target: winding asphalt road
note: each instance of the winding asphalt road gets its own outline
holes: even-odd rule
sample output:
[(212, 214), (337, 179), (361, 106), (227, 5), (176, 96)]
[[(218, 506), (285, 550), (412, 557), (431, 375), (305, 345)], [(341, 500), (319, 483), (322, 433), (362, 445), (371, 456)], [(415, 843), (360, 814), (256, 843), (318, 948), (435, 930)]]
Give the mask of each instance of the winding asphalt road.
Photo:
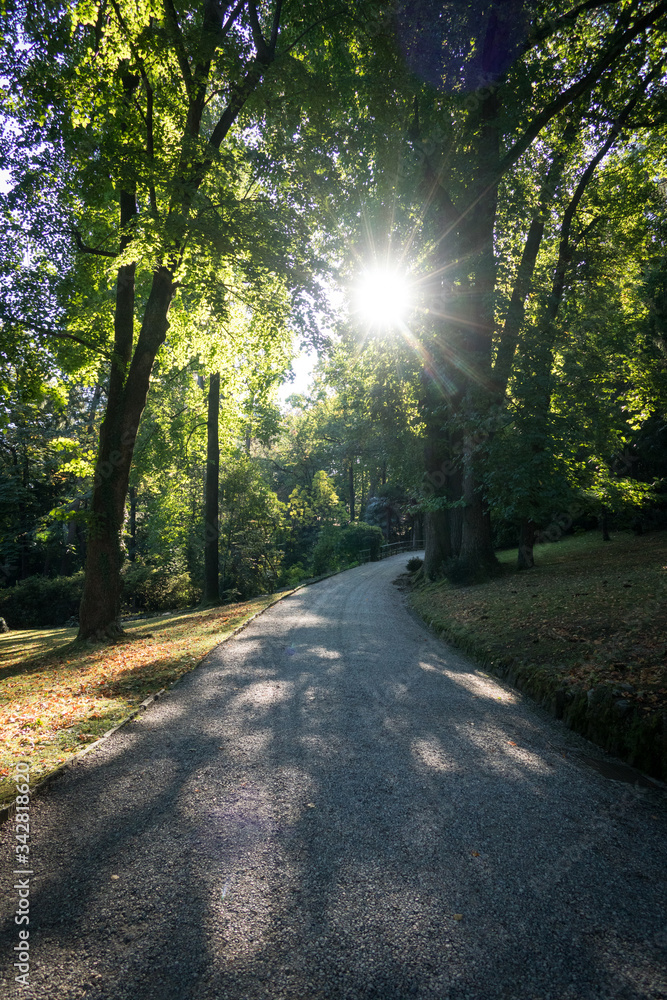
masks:
[(344, 573), (287, 597), (215, 651), (171, 693), (60, 777), (32, 806), (32, 871), (30, 906), (30, 987), (14, 985), (13, 950), (18, 938), (12, 854), (14, 830), (11, 821), (2, 828), (2, 996), (44, 1000), (275, 1000), (397, 1000), (665, 998), (667, 929), (665, 803), (662, 794), (605, 778), (581, 762), (581, 752), (596, 756), (590, 746), (441, 643), (408, 613), (393, 580), (404, 567), (405, 556)]

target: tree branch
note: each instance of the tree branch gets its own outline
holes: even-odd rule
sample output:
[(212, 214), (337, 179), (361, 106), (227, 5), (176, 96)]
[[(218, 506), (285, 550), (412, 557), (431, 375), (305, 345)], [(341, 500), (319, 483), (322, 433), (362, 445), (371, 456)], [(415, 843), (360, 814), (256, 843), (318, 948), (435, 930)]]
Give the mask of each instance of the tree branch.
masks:
[(194, 82), (176, 12), (173, 0), (163, 0), (163, 7), (172, 36), (174, 47), (188, 97), (192, 96)]
[(661, 0), (652, 11), (635, 21), (634, 25), (620, 34), (582, 79), (571, 85), (541, 111), (533, 120), (523, 134), (506, 153), (499, 165), (499, 172), (501, 176), (518, 160), (549, 121), (585, 93), (590, 90), (626, 47), (638, 34), (650, 27), (667, 12), (667, 0)]
[(323, 16), (312, 23), (300, 33), (294, 41), (283, 51), (278, 54), (282, 56), (287, 54), (313, 29), (331, 19), (340, 15), (351, 15), (347, 7), (340, 7), (328, 14)]
[(587, 0), (557, 18), (550, 18), (541, 26), (536, 28), (529, 36), (525, 45), (520, 52), (521, 56), (532, 47), (552, 36), (564, 28), (573, 25), (581, 14), (593, 10), (609, 6), (612, 1), (620, 4), (621, 0)]
[(111, 352), (105, 350), (87, 341), (82, 338), (68, 332), (47, 327), (32, 322), (28, 319), (19, 319), (11, 313), (5, 313), (1, 318), (9, 322), (28, 329), (41, 336), (52, 337), (71, 340), (97, 353), (110, 360), (112, 356)]
[(265, 63), (271, 60), (270, 49), (262, 33), (255, 0), (249, 0), (248, 5), (248, 11), (252, 33), (258, 59)]
[[(237, 19), (247, 0), (239, 0), (230, 13), (227, 19), (223, 24), (219, 32), (219, 39), (223, 39), (227, 34)], [(229, 7), (228, 3), (225, 7)]]
[(106, 351), (75, 335), (62, 331), (50, 331), (37, 327), (33, 324), (28, 324), (33, 330), (47, 336), (71, 340), (110, 360), (112, 356), (111, 352)]
[[(565, 151), (556, 151), (541, 188), (537, 206), (531, 222), (516, 275), (511, 297), (501, 334), (493, 372), (499, 396), (504, 397), (525, 314), (525, 301), (530, 289), (538, 254), (543, 236), (549, 203), (554, 200), (561, 181), (565, 156)], [(563, 145), (566, 149), (574, 138), (575, 128), (574, 122), (568, 122), (563, 139)]]
[(277, 0), (274, 15), (269, 46), (272, 53), (275, 53), (279, 30), (282, 8), (282, 0)]
[(618, 116), (606, 140), (587, 166), (582, 175), (563, 217), (557, 263), (552, 286), (552, 290), (547, 310), (547, 323), (553, 322), (557, 314), (563, 295), (567, 270), (571, 257), (570, 234), (573, 220), (585, 190), (600, 162), (609, 151), (620, 134), (627, 119), (646, 91), (652, 79), (658, 74), (659, 70), (655, 70), (650, 76), (641, 81), (641, 88), (626, 105)]
[(84, 243), (80, 234), (77, 229), (72, 228), (72, 233), (75, 239), (77, 248), (80, 252), (110, 258), (115, 258), (119, 255), (115, 252), (103, 250), (95, 247), (91, 247)]
[[(151, 166), (154, 167), (154, 120), (153, 116), (154, 106), (154, 93), (144, 61), (136, 46), (135, 42), (124, 21), (120, 7), (117, 0), (111, 1), (120, 25), (124, 32), (135, 62), (139, 70), (146, 92), (146, 110), (145, 115), (139, 102), (135, 101), (146, 126), (146, 150)], [(148, 183), (148, 188), (151, 214), (154, 219), (158, 218), (158, 211), (156, 191), (152, 178)], [(151, 24), (154, 18), (150, 17)]]

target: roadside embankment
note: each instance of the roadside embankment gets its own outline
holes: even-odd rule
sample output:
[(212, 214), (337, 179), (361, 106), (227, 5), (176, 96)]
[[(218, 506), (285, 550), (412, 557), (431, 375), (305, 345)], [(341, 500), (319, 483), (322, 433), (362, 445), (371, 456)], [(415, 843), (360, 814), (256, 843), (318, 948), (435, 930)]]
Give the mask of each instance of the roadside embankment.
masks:
[(667, 779), (667, 532), (638, 536), (618, 532), (608, 544), (592, 533), (536, 547), (536, 567), (528, 571), (515, 571), (516, 551), (499, 553), (506, 572), (500, 578), (468, 588), (456, 587), (445, 581), (415, 588), (409, 599), (413, 609), (445, 638), (565, 721), (567, 725), (604, 749), (655, 777)]

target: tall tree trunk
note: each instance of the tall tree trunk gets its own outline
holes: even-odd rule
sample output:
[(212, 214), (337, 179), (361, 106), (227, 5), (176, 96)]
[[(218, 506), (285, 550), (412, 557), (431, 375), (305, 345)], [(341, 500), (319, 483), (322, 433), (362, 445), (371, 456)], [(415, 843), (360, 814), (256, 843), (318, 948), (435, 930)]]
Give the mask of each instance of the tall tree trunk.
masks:
[(205, 483), (204, 538), (204, 590), (202, 600), (203, 605), (216, 605), (220, 603), (219, 582), (219, 398), (220, 374), (216, 373), (209, 376), (207, 427), (207, 459)]
[(488, 509), (479, 491), (475, 466), (471, 459), (464, 460), (462, 497), (466, 505), (462, 508), (460, 546), (457, 554), (453, 575), (458, 582), (471, 583), (484, 579), (498, 572), (499, 565), (493, 548), (491, 522)]
[[(443, 372), (446, 362), (442, 354), (443, 338), (438, 329), (433, 336), (431, 355), (433, 359), (422, 369), (421, 377), (420, 408), (427, 430), (424, 452), (425, 472), (423, 489), (429, 499), (451, 500), (450, 491), (452, 466), (451, 435), (447, 418), (443, 413), (443, 399), (448, 401), (447, 415), (451, 408), (451, 401), (448, 397), (449, 386)], [(426, 579), (436, 579), (443, 575), (452, 555), (450, 510), (444, 507), (440, 509), (425, 509), (423, 514), (424, 560), (424, 575)]]
[[(551, 292), (542, 322), (533, 333), (532, 342), (525, 338), (524, 357), (529, 365), (529, 377), (522, 402), (525, 416), (517, 424), (519, 431), (533, 439), (532, 450), (534, 458), (527, 473), (532, 479), (535, 493), (539, 492), (537, 487), (549, 474), (549, 429), (552, 389), (552, 372), (557, 333), (556, 322), (563, 297), (572, 254), (570, 237), (573, 224), (578, 207), (599, 164), (612, 147), (621, 131), (622, 124), (637, 100), (636, 94), (623, 110), (610, 130), (606, 140), (585, 168), (564, 213), (560, 231), (558, 256), (553, 275)], [(520, 542), (518, 557), (518, 569), (527, 568), (533, 565), (532, 544), (523, 548)], [(606, 529), (601, 525), (604, 539)], [(527, 523), (532, 523), (529, 514)]]
[(602, 539), (606, 542), (611, 541), (611, 537), (609, 531), (609, 513), (606, 509), (599, 517), (599, 523), (602, 535)]
[(350, 521), (355, 521), (355, 500), (354, 477), (354, 468), (353, 461), (350, 459), (349, 470), (349, 497)]
[(531, 222), (516, 275), (511, 298), (501, 333), (493, 371), (493, 375), (499, 399), (504, 399), (515, 353), (519, 342), (520, 331), (524, 321), (526, 300), (531, 288), (537, 258), (541, 244), (550, 206), (553, 202), (560, 188), (566, 152), (576, 136), (576, 126), (574, 121), (570, 121), (566, 127), (563, 139), (564, 149), (555, 153), (541, 188), (538, 205)]
[(135, 562), (137, 546), (136, 537), (136, 523), (137, 501), (137, 491), (135, 486), (129, 486), (129, 498), (130, 508), (128, 557), (131, 562)]
[(518, 557), (518, 570), (534, 568), (534, 545), (536, 536), (537, 526), (535, 522), (528, 518), (524, 518), (520, 523)]
[(499, 567), (493, 548), (490, 517), (480, 489), (478, 448), (485, 433), (485, 419), (493, 402), (491, 371), (492, 342), (495, 325), (495, 294), (497, 274), (494, 240), (498, 195), (498, 167), (500, 150), (498, 127), (499, 106), (496, 93), (492, 93), (481, 103), (476, 155), (478, 169), (475, 184), (478, 196), (466, 225), (465, 240), (474, 281), (470, 286), (468, 321), (463, 329), (464, 375), (465, 391), (462, 400), (461, 414), (463, 418), (462, 495), (465, 504), (462, 515), (460, 548), (456, 560), (455, 576), (462, 581), (473, 581), (497, 572)]
[(132, 351), (132, 333), (134, 306), (134, 266), (128, 265), (118, 269), (115, 351), (110, 374), (107, 411), (100, 431), (100, 439), (89, 519), (84, 587), (80, 609), (78, 639), (116, 638), (124, 633), (120, 625), (121, 589), (121, 535), (130, 469), (140, 418), (145, 406), (152, 366), (168, 329), (168, 312), (174, 290), (173, 278), (170, 269), (160, 267), (154, 274), (143, 322), (132, 360), (127, 367)]
[(442, 575), (452, 556), (450, 537), (449, 511), (443, 508), (442, 510), (428, 511), (424, 513), (424, 542), (425, 552), (423, 572), (426, 580), (436, 579)]

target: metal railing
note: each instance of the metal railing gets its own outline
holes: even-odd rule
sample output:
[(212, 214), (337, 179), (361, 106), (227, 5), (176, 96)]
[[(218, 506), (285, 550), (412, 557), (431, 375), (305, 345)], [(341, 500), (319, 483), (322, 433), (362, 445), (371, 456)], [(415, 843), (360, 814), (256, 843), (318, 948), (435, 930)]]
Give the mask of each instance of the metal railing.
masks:
[[(424, 546), (416, 545), (411, 542), (403, 541), (405, 542), (386, 543), (380, 546), (379, 555), (380, 560), (403, 552), (419, 550)], [(363, 563), (371, 561), (371, 548), (359, 551), (358, 556), (359, 561)]]
[(383, 559), (393, 555), (408, 551), (414, 551), (415, 547), (412, 542), (397, 542), (393, 543), (386, 543), (380, 547), (380, 559)]

